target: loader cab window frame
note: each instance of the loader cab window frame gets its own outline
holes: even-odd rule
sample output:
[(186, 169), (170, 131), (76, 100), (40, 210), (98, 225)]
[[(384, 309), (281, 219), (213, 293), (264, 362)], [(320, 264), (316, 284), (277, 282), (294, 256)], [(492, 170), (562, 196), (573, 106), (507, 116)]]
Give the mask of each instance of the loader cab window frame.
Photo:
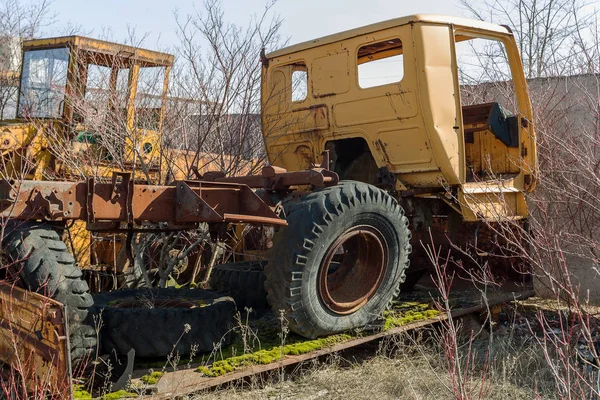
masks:
[(69, 66), (71, 58), (71, 48), (66, 46), (52, 48), (27, 50), (23, 52), (17, 114), (18, 118), (58, 119), (63, 117), (68, 80)]
[(134, 102), (135, 120), (135, 128), (143, 130), (158, 131), (162, 123), (163, 93), (165, 77), (167, 72), (166, 66), (148, 66), (140, 65), (137, 79), (136, 90), (136, 94)]

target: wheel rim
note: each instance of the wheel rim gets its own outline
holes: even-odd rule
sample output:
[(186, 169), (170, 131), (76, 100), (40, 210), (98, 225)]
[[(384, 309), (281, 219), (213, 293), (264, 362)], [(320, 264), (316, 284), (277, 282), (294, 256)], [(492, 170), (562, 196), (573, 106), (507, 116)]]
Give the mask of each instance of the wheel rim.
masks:
[(318, 290), (320, 298), (326, 307), (336, 314), (344, 315), (354, 313), (370, 300), (377, 291), (385, 275), (388, 262), (388, 249), (382, 234), (375, 228), (368, 226), (358, 226), (350, 229), (343, 234), (329, 247), (320, 266), (318, 279), (319, 285)]

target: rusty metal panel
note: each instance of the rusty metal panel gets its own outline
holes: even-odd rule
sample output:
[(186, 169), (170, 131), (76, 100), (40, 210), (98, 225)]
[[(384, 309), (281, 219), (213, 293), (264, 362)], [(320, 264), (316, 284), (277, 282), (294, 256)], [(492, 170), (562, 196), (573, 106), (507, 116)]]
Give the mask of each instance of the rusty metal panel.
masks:
[[(222, 221), (223, 217), (218, 213), (205, 201), (201, 198), (202, 182), (196, 182), (197, 190), (193, 189), (188, 182), (182, 181), (178, 181), (176, 184), (177, 202), (174, 221), (179, 222), (184, 222), (195, 216), (199, 216), (207, 222), (217, 222)], [(190, 182), (193, 186), (195, 184)]]
[(12, 371), (25, 381), (26, 388), (29, 392), (44, 390), (51, 394), (57, 395), (63, 398), (70, 396), (71, 386), (71, 369), (68, 342), (67, 314), (64, 305), (54, 300), (37, 293), (30, 292), (10, 284), (5, 281), (0, 281), (0, 360), (12, 367)]
[[(97, 182), (93, 177), (84, 182), (38, 181), (14, 181), (0, 180), (0, 216), (7, 218), (24, 219), (40, 219), (53, 221), (76, 220), (86, 221), (91, 226), (105, 222), (112, 222), (132, 224), (145, 222), (156, 223), (160, 222), (184, 224), (237, 222), (276, 225), (287, 225), (286, 221), (278, 216), (250, 187), (279, 191), (288, 191), (290, 187), (309, 185), (316, 187), (335, 185), (339, 180), (337, 174), (322, 167), (303, 171), (289, 172), (282, 168), (268, 166), (263, 168), (261, 176), (227, 177), (219, 173), (207, 173), (203, 181), (178, 181), (173, 185), (157, 185), (135, 184), (130, 173), (114, 173), (111, 183)], [(324, 159), (328, 160), (328, 155), (324, 155)]]
[[(0, 181), (0, 216), (8, 218), (25, 219), (40, 219), (53, 221), (82, 220), (91, 224), (112, 221), (125, 223), (160, 222), (187, 224), (240, 221), (262, 224), (286, 225), (286, 221), (278, 217), (249, 187), (242, 183), (187, 181), (178, 181), (176, 186), (134, 184), (130, 177), (122, 176), (120, 183), (115, 179), (110, 183), (96, 183), (93, 179), (83, 182), (24, 181), (18, 182)], [(315, 170), (307, 173), (285, 173), (283, 183), (303, 184), (334, 182), (334, 174)], [(275, 175), (271, 180), (281, 183)]]

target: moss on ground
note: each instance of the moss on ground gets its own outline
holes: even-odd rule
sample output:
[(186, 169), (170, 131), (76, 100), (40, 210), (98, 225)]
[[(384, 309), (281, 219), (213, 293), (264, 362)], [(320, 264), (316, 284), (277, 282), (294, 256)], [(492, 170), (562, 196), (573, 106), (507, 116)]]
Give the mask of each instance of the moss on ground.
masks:
[[(96, 398), (103, 400), (114, 400), (128, 398), (134, 398), (138, 397), (138, 393), (128, 392), (124, 390), (120, 390), (118, 391), (109, 393), (102, 395)], [(90, 400), (94, 398), (88, 391), (86, 391), (83, 385), (73, 385), (73, 398), (77, 400)]]
[(100, 399), (105, 400), (114, 400), (126, 398), (136, 398), (140, 396), (136, 393), (130, 392), (128, 392), (124, 390), (119, 390), (119, 391), (106, 394), (100, 397)]
[(399, 315), (391, 315), (385, 316), (385, 320), (383, 330), (388, 330), (392, 328), (402, 326), (417, 321), (429, 319), (435, 317), (439, 315), (439, 311), (435, 310), (427, 310), (422, 312), (418, 311), (408, 311)]
[(92, 395), (88, 392), (85, 389), (83, 385), (73, 385), (73, 398), (83, 400), (92, 399)]
[(146, 384), (153, 385), (157, 384), (160, 379), (164, 374), (164, 372), (159, 371), (155, 371), (141, 377), (142, 382)]
[(383, 330), (385, 331), (395, 327), (401, 326), (418, 321), (433, 318), (439, 315), (439, 311), (433, 308), (427, 303), (423, 303), (415, 301), (406, 301), (402, 302), (396, 302), (393, 306), (391, 310), (384, 312), (384, 321)]
[[(246, 366), (260, 364), (269, 364), (279, 360), (288, 355), (297, 355), (304, 354), (355, 338), (358, 334), (339, 334), (313, 340), (309, 340), (294, 334), (290, 333), (286, 339), (286, 343), (282, 348), (280, 335), (282, 330), (276, 318), (273, 317), (250, 321), (250, 327), (260, 339), (252, 343), (247, 343), (245, 348), (239, 336), (234, 344), (218, 351), (216, 356), (217, 360), (210, 365), (199, 366), (196, 370), (209, 377), (220, 376)], [(386, 330), (413, 322), (432, 318), (438, 315), (438, 311), (432, 308), (429, 304), (417, 301), (398, 301), (393, 306), (391, 310), (384, 313), (381, 329)], [(248, 351), (248, 347), (259, 347), (259, 351)]]
[(210, 366), (201, 366), (197, 368), (197, 372), (200, 372), (209, 377), (216, 377), (235, 370), (245, 366), (260, 364), (268, 364), (280, 360), (286, 355), (296, 355), (303, 354), (327, 347), (348, 340), (353, 336), (346, 334), (338, 334), (319, 339), (302, 341), (281, 346), (277, 346), (238, 356), (227, 357), (215, 362)]

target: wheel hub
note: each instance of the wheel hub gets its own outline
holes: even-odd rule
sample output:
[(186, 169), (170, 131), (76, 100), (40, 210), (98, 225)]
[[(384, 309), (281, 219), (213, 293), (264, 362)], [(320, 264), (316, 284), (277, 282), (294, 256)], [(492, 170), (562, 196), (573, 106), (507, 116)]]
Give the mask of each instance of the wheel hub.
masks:
[(328, 249), (319, 270), (318, 283), (318, 292), (321, 300), (328, 309), (337, 314), (344, 315), (354, 313), (370, 300), (376, 292), (382, 281), (388, 265), (388, 248), (382, 234), (375, 228), (368, 226), (358, 226), (352, 228), (341, 235)]

